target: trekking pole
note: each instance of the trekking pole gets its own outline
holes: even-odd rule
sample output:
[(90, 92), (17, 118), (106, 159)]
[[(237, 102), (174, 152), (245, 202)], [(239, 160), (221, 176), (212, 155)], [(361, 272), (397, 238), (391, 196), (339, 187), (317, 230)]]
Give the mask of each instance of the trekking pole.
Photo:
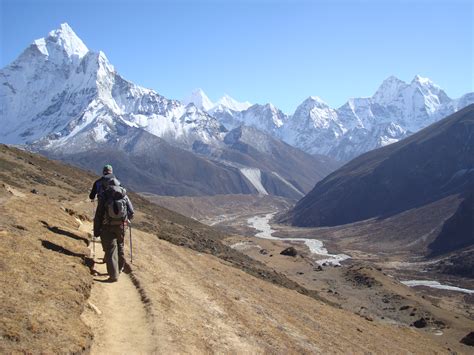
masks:
[[(91, 236), (92, 246), (92, 258), (94, 261), (95, 257), (95, 244), (94, 235), (93, 224), (92, 226), (92, 232)], [(95, 200), (92, 200), (92, 221), (94, 220), (95, 214)]]
[(132, 230), (131, 223), (129, 220), (129, 229), (130, 245), (130, 253), (131, 263), (133, 263), (133, 254), (132, 237)]

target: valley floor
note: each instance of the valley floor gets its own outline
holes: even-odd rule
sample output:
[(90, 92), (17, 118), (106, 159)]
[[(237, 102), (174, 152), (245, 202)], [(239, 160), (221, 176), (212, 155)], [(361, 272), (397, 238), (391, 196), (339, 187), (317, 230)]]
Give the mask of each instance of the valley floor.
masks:
[[(196, 197), (189, 206), (193, 206), (194, 211), (199, 210), (202, 221), (220, 228), (233, 236), (226, 238), (226, 244), (278, 271), (308, 289), (318, 291), (324, 298), (361, 317), (378, 323), (405, 326), (419, 325), (422, 331), (435, 342), (463, 352), (469, 352), (468, 347), (458, 343), (462, 338), (474, 329), (474, 286), (474, 280), (425, 271), (428, 263), (418, 255), (388, 242), (372, 243), (368, 246), (348, 243), (346, 237), (359, 233), (362, 228), (370, 229), (367, 225), (345, 226), (345, 228), (296, 228), (272, 223), (266, 224), (269, 215), (273, 216), (287, 207), (278, 200), (274, 201), (264, 196), (247, 197), (247, 203), (241, 202), (237, 208), (236, 203), (244, 197), (235, 198), (231, 216), (216, 208), (221, 214), (212, 215), (212, 208), (206, 208), (208, 201), (200, 208)], [(442, 284), (458, 286), (466, 291), (461, 292), (425, 287), (410, 288), (402, 284), (399, 280), (438, 280)], [(323, 249), (327, 248), (332, 256), (329, 260), (342, 253), (350, 255), (350, 259), (342, 262), (342, 266), (331, 266), (327, 255), (311, 254), (311, 249), (317, 253), (321, 252), (314, 249), (315, 239), (322, 241)], [(169, 208), (177, 209), (176, 199), (154, 198)], [(298, 255), (294, 257), (280, 255), (281, 251), (291, 246), (297, 250)], [(178, 198), (179, 206), (187, 202), (185, 198)], [(382, 222), (386, 224), (395, 223), (389, 220)], [(220, 197), (215, 200), (221, 202), (224, 197)], [(297, 239), (308, 240), (303, 243)], [(220, 205), (228, 205), (228, 201)]]

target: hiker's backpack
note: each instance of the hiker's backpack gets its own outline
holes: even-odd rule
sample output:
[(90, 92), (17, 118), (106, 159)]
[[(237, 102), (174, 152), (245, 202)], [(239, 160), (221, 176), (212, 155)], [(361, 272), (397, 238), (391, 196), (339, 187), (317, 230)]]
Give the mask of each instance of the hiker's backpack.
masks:
[(97, 181), (96, 188), (98, 198), (102, 198), (103, 195), (107, 189), (113, 179), (115, 179), (114, 175), (110, 174), (109, 175), (105, 175), (103, 176)]
[(128, 217), (128, 212), (126, 190), (119, 186), (109, 186), (105, 192), (106, 197), (107, 199), (105, 205), (108, 224), (122, 224)]

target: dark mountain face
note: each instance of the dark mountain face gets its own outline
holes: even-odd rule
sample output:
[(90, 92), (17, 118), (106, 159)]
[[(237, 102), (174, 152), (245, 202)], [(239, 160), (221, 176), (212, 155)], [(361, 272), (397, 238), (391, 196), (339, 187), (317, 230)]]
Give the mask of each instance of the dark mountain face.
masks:
[(353, 160), (318, 183), (310, 193), (297, 203), (296, 207), (282, 220), (298, 226), (331, 226), (340, 225), (375, 217), (384, 217), (427, 204), (447, 196), (465, 192), (474, 178), (474, 104), (438, 122), (402, 141), (367, 153)]
[(193, 145), (193, 151), (203, 158), (208, 159), (218, 164), (227, 166), (240, 171), (248, 182), (261, 193), (285, 197), (293, 199), (299, 199), (313, 187), (315, 183), (323, 178), (339, 166), (338, 162), (329, 157), (308, 154), (281, 141), (253, 127), (240, 126), (227, 133), (221, 146), (216, 147), (197, 140)]
[(30, 148), (49, 157), (69, 162), (78, 166), (100, 172), (104, 163), (112, 164), (122, 182), (137, 191), (154, 193), (159, 195), (188, 196), (226, 194), (254, 194), (261, 193), (299, 199), (318, 181), (332, 171), (338, 165), (329, 158), (312, 156), (253, 129), (241, 128), (252, 132), (252, 136), (239, 134), (218, 147), (195, 141), (192, 152), (169, 144), (164, 140), (143, 130), (124, 125), (118, 120), (104, 142), (97, 142), (89, 132), (81, 133), (70, 139), (66, 147), (59, 149), (44, 149), (42, 142)]
[(66, 161), (78, 166), (100, 172), (106, 162), (112, 164), (119, 179), (126, 186), (140, 192), (150, 192), (161, 195), (187, 195), (191, 196), (200, 195), (230, 194), (241, 193), (246, 194), (255, 193), (255, 189), (245, 179), (237, 169), (219, 164), (199, 157), (191, 152), (172, 146), (161, 139), (143, 130), (130, 128), (113, 143), (97, 144), (89, 150), (74, 154), (68, 153), (67, 154), (43, 152), (45, 155)]
[(471, 246), (474, 246), (474, 184), (470, 188), (470, 192), (464, 201), (460, 205), (454, 215), (444, 223), (443, 229), (436, 239), (429, 245), (433, 255), (437, 255)]
[(457, 251), (439, 261), (439, 262), (433, 264), (429, 269), (446, 274), (455, 275), (474, 279), (474, 246), (473, 246)]

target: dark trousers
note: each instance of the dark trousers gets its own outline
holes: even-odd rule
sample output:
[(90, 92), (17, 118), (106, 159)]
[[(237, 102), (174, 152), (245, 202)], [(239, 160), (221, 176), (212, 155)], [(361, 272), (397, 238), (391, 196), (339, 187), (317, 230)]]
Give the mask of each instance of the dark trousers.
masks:
[(101, 234), (101, 242), (104, 252), (104, 260), (106, 264), (108, 274), (110, 278), (114, 279), (118, 279), (120, 272), (125, 264), (124, 247), (124, 240), (123, 229), (122, 225), (104, 225)]

